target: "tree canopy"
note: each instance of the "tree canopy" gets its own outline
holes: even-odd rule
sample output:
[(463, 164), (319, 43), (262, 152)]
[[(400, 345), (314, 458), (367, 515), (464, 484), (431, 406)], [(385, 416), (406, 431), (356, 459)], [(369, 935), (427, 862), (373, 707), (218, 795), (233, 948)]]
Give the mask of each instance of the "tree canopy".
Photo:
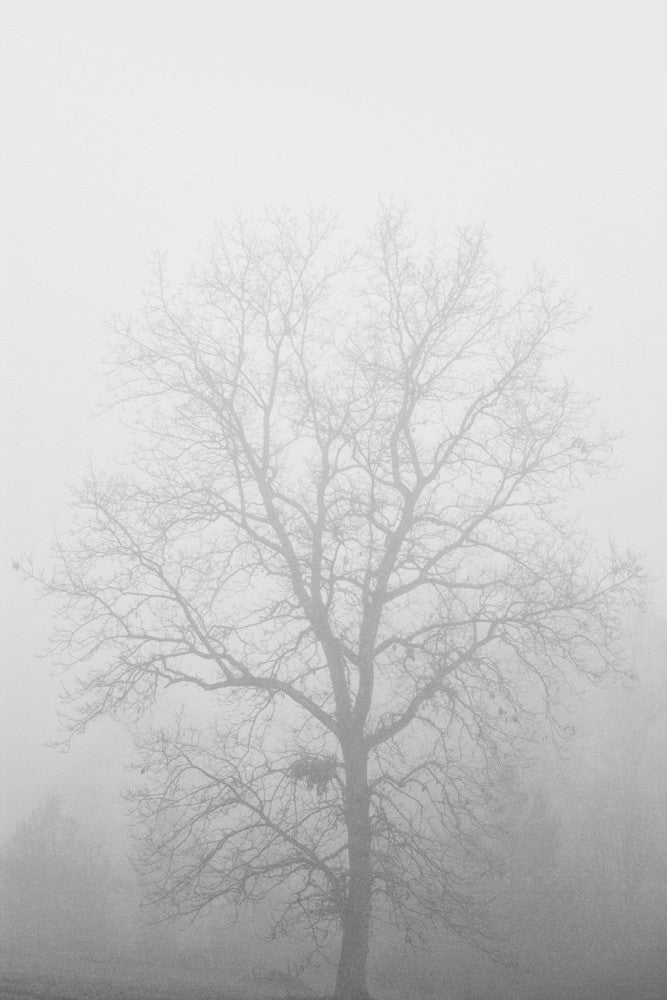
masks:
[(359, 249), (345, 254), (327, 215), (277, 213), (222, 229), (179, 288), (170, 287), (162, 260), (139, 320), (117, 324), (113, 382), (137, 433), (131, 463), (108, 475), (91, 472), (78, 492), (73, 527), (57, 544), (55, 573), (43, 582), (60, 600), (56, 648), (76, 676), (77, 728), (106, 712), (142, 713), (166, 689), (193, 690), (209, 707), (206, 726), (196, 714), (141, 736), (143, 779), (134, 799), (146, 823), (146, 863), (157, 898), (190, 913), (225, 895), (240, 904), (273, 894), (279, 926), (303, 918), (317, 941), (332, 928), (343, 928), (336, 995), (347, 1000), (363, 995), (373, 918), (391, 916), (408, 932), (436, 918), (463, 935), (474, 935), (475, 876), (483, 864), (483, 829), (500, 772), (537, 720), (551, 719), (560, 687), (575, 675), (597, 679), (616, 666), (621, 611), (638, 578), (634, 557), (596, 553), (566, 508), (567, 494), (610, 465), (612, 439), (596, 425), (591, 401), (560, 376), (554, 360), (577, 312), (538, 270), (513, 294), (489, 260), (483, 231), (466, 229), (447, 242), (416, 240), (405, 211), (389, 206)]

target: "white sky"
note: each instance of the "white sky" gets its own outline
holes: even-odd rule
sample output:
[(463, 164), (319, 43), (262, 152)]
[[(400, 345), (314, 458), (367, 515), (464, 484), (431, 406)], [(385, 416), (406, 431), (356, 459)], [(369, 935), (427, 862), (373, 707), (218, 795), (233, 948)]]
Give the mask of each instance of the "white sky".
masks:
[[(210, 234), (212, 221), (239, 207), (324, 205), (338, 211), (347, 228), (360, 233), (371, 221), (379, 198), (396, 193), (409, 199), (417, 219), (442, 226), (485, 221), (497, 256), (516, 275), (537, 260), (591, 307), (591, 318), (578, 334), (565, 366), (579, 384), (596, 392), (609, 425), (626, 433), (617, 451), (623, 468), (614, 480), (598, 483), (586, 502), (597, 534), (647, 552), (647, 566), (657, 576), (667, 570), (667, 418), (664, 273), (667, 256), (667, 73), (659, 3), (411, 3), (169, 2), (5, 2), (0, 30), (3, 260), (0, 297), (2, 462), (0, 583), (5, 616), (0, 663), (0, 770), (1, 832), (52, 785), (69, 781), (74, 767), (41, 747), (54, 732), (55, 687), (35, 653), (43, 644), (49, 614), (10, 573), (10, 558), (22, 550), (46, 551), (54, 516), (63, 514), (67, 482), (75, 482), (104, 433), (89, 417), (102, 391), (94, 377), (104, 349), (106, 316), (134, 310), (154, 249), (167, 250), (175, 277)], [(85, 762), (89, 750), (77, 748), (72, 761)], [(664, 602), (664, 580), (656, 588)]]

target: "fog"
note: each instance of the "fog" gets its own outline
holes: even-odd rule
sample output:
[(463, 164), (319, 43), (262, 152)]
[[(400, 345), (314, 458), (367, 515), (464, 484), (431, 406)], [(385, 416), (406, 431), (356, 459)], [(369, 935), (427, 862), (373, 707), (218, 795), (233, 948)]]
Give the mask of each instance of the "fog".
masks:
[[(458, 226), (483, 224), (507, 285), (517, 284), (535, 261), (576, 297), (584, 317), (557, 366), (598, 399), (597, 410), (617, 437), (614, 472), (595, 479), (572, 499), (594, 541), (641, 553), (647, 577), (645, 609), (627, 608), (629, 643), (624, 662), (637, 676), (591, 688), (582, 682), (564, 696), (563, 717), (572, 732), (556, 748), (544, 732), (519, 761), (504, 798), (504, 839), (493, 846), (494, 865), (483, 890), (493, 900), (487, 956), (452, 934), (405, 952), (391, 930), (377, 930), (369, 974), (371, 996), (514, 997), (663, 996), (667, 939), (665, 606), (667, 523), (664, 261), (667, 255), (665, 70), (658, 11), (650, 4), (619, 12), (597, 3), (561, 4), (552, 10), (525, 3), (446, 6), (422, 2), (400, 10), (375, 4), (69, 4), (9, 4), (1, 38), (3, 159), (2, 378), (2, 603), (5, 610), (0, 678), (0, 834), (3, 870), (1, 975), (82, 977), (146, 990), (158, 983), (268, 995), (307, 989), (332, 992), (332, 971), (322, 957), (307, 966), (301, 937), (270, 938), (268, 911), (236, 917), (221, 905), (190, 921), (156, 923), (128, 856), (133, 849), (126, 790), (134, 781), (131, 725), (103, 718), (64, 747), (58, 679), (46, 654), (54, 610), (12, 567), (27, 555), (46, 565), (54, 532), (68, 523), (70, 486), (80, 483), (90, 464), (110, 468), (133, 436), (105, 406), (110, 317), (137, 315), (152, 277), (154, 253), (163, 253), (176, 283), (212, 236), (215, 222), (286, 205), (299, 215), (310, 205), (335, 212), (345, 239), (354, 245), (372, 225), (380, 202), (407, 200), (415, 228), (448, 233)], [(47, 842), (61, 849), (47, 876), (39, 867)]]

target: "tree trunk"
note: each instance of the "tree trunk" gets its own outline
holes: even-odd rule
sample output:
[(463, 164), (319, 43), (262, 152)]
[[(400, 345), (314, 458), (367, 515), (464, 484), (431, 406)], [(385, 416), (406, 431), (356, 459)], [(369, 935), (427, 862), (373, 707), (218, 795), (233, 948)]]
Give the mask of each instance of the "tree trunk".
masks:
[(352, 761), (347, 768), (346, 817), (348, 832), (348, 846), (349, 868), (347, 891), (342, 920), (342, 940), (335, 994), (336, 1000), (365, 1000), (368, 996), (366, 985), (370, 935), (371, 903), (373, 879), (371, 857), (370, 800), (367, 777), (367, 761), (363, 758)]

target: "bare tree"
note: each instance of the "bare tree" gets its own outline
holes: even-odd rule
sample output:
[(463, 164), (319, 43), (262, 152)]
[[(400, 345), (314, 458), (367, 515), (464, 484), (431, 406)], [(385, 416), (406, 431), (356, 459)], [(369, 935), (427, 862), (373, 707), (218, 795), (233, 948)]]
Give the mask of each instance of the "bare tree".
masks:
[(46, 587), (61, 598), (58, 644), (64, 663), (77, 667), (77, 728), (105, 712), (144, 711), (165, 688), (198, 691), (195, 716), (143, 735), (143, 783), (135, 798), (147, 825), (147, 858), (157, 896), (190, 913), (223, 896), (241, 902), (274, 895), (279, 923), (303, 917), (317, 939), (331, 927), (343, 928), (335, 996), (343, 1000), (364, 997), (372, 920), (392, 915), (408, 930), (436, 918), (463, 934), (470, 933), (474, 894), (468, 891), (493, 778), (532, 717), (551, 717), (559, 686), (574, 674), (597, 678), (614, 665), (620, 608), (638, 572), (632, 557), (597, 557), (564, 509), (564, 496), (609, 463), (610, 439), (592, 428), (591, 404), (555, 375), (554, 357), (561, 332), (574, 322), (573, 309), (538, 272), (512, 297), (487, 259), (482, 232), (463, 231), (448, 245), (415, 243), (404, 210), (384, 209), (363, 248), (346, 259), (337, 251), (330, 220), (315, 213), (300, 221), (283, 212), (221, 231), (184, 286), (171, 291), (161, 266), (139, 323), (118, 326), (117, 386), (136, 426), (138, 446), (128, 473), (89, 476), (78, 493), (73, 531), (57, 545), (57, 568)]

